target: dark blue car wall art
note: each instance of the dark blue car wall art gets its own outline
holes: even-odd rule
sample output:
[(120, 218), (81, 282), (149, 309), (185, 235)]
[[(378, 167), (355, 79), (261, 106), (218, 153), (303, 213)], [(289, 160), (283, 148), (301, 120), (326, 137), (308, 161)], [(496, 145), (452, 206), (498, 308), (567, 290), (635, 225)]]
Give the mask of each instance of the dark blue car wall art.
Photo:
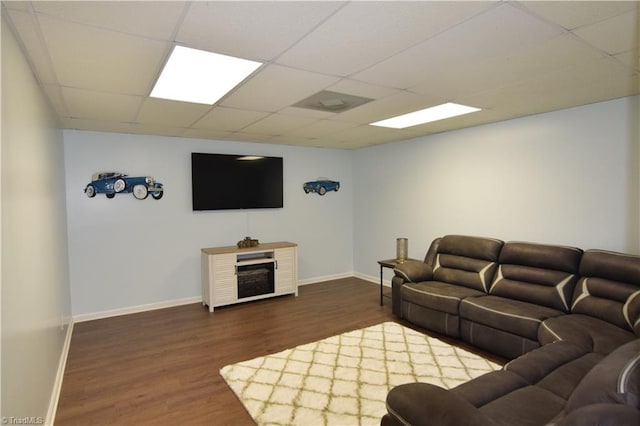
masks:
[(340, 182), (331, 180), (327, 178), (321, 177), (316, 180), (304, 183), (303, 190), (307, 193), (314, 192), (322, 196), (326, 194), (329, 191), (338, 191), (340, 187)]
[(157, 200), (162, 199), (164, 192), (163, 184), (155, 181), (152, 177), (148, 176), (132, 177), (122, 173), (114, 172), (99, 172), (93, 174), (90, 183), (84, 188), (84, 192), (89, 198), (93, 198), (96, 194), (103, 193), (109, 198), (113, 198), (117, 194), (121, 194), (132, 193), (135, 198), (141, 200), (145, 199), (150, 195)]

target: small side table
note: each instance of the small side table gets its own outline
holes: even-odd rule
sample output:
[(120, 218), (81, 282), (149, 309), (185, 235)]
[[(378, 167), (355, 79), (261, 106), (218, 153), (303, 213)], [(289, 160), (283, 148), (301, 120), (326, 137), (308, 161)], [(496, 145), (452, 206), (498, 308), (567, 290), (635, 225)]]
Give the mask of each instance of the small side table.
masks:
[[(383, 268), (387, 268), (394, 269), (400, 262), (395, 258), (393, 259), (379, 260), (378, 263), (380, 266), (380, 306), (383, 306)], [(416, 259), (405, 259), (405, 261), (410, 260), (418, 260)]]

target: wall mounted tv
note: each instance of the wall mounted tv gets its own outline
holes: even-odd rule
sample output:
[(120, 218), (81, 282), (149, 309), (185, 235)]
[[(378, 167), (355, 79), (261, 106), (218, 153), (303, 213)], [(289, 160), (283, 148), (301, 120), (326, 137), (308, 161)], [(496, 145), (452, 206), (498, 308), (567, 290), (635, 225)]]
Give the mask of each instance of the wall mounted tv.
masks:
[(192, 153), (192, 202), (194, 211), (213, 210), (246, 209), (277, 208), (283, 208), (283, 159), (279, 157), (198, 153)]

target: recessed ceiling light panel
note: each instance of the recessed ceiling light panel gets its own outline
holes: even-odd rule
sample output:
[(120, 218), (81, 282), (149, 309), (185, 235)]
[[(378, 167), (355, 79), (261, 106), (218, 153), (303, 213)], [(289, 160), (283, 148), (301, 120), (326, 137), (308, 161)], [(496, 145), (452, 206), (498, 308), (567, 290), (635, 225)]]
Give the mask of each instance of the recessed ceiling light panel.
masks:
[(179, 46), (175, 46), (150, 95), (151, 97), (212, 105), (240, 83), (263, 64), (261, 63), (210, 52)]
[(369, 124), (376, 126), (400, 129), (427, 123), (457, 116), (479, 111), (481, 109), (473, 107), (452, 103), (447, 103), (437, 106), (394, 117)]

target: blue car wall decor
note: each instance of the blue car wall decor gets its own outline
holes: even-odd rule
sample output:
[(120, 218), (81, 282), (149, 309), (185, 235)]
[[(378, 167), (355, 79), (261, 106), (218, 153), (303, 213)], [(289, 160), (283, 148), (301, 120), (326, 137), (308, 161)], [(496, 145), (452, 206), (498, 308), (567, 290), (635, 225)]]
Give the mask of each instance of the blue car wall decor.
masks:
[(162, 198), (164, 191), (163, 185), (157, 182), (151, 177), (131, 177), (125, 174), (116, 172), (100, 172), (92, 175), (92, 181), (86, 185), (84, 192), (89, 198), (93, 198), (97, 193), (104, 193), (107, 198), (112, 198), (119, 193), (132, 193), (135, 198), (141, 200), (146, 199), (149, 194), (155, 199), (158, 200)]
[(314, 181), (304, 183), (303, 188), (306, 193), (315, 192), (320, 195), (325, 195), (327, 191), (338, 191), (340, 187), (340, 182), (331, 180), (327, 178), (323, 178), (322, 177)]

